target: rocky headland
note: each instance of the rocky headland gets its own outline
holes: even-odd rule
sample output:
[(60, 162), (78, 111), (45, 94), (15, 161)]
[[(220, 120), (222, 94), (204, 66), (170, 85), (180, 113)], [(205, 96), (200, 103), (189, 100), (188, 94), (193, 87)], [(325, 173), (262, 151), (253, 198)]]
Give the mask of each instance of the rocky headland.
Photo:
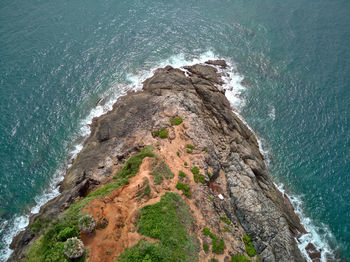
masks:
[[(254, 134), (233, 112), (222, 86), (221, 76), (218, 69), (227, 67), (225, 61), (218, 60), (186, 67), (184, 71), (169, 66), (157, 70), (152, 77), (144, 82), (142, 91), (132, 92), (120, 98), (110, 112), (94, 120), (91, 126), (91, 135), (67, 172), (60, 188), (60, 195), (43, 206), (38, 214), (31, 216), (30, 225), (13, 240), (11, 247), (14, 251), (8, 261), (71, 261), (67, 258), (65, 243), (72, 236), (81, 239), (86, 249), (84, 256), (75, 261), (258, 261), (306, 261), (296, 244), (296, 238), (305, 231), (288, 198), (277, 189), (271, 179)], [(95, 229), (88, 232), (81, 230), (80, 219), (83, 215), (92, 217)], [(314, 261), (319, 259), (316, 253)]]

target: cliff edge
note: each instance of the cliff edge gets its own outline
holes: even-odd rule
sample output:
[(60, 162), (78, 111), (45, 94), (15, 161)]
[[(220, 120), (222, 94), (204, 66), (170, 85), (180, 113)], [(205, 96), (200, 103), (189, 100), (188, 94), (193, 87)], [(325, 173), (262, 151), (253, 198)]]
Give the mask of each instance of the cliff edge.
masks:
[[(93, 234), (75, 233), (89, 250), (86, 261), (113, 261), (127, 255), (127, 251), (145, 244), (170, 249), (169, 239), (162, 239), (162, 233), (155, 234), (153, 229), (147, 231), (147, 215), (150, 209), (163, 205), (169, 209), (175, 208), (174, 215), (167, 219), (171, 221), (179, 215), (180, 223), (175, 227), (184, 229), (184, 244), (172, 256), (185, 256), (170, 261), (208, 261), (211, 257), (223, 261), (231, 261), (236, 254), (244, 255), (255, 261), (259, 258), (262, 261), (305, 261), (296, 243), (295, 237), (305, 231), (288, 198), (280, 193), (272, 182), (254, 134), (233, 112), (221, 86), (222, 82), (217, 68), (227, 66), (225, 62), (218, 60), (186, 67), (184, 71), (169, 66), (157, 70), (152, 77), (146, 80), (141, 92), (131, 92), (117, 101), (112, 111), (94, 120), (91, 127), (92, 131), (83, 148), (68, 170), (60, 187), (60, 195), (42, 207), (39, 214), (32, 216), (30, 226), (13, 239), (11, 247), (14, 251), (8, 261), (31, 261), (32, 256), (41, 257), (38, 261), (44, 261), (45, 254), (33, 249), (43, 244), (50, 230), (70, 215), (71, 222), (77, 217), (71, 212), (90, 213), (100, 226)], [(134, 171), (131, 161), (136, 161), (133, 156), (142, 157)], [(170, 239), (173, 231), (169, 228), (168, 234)], [(254, 252), (248, 250), (252, 243)], [(174, 232), (174, 244), (177, 240)], [(125, 174), (128, 167), (131, 171)]]

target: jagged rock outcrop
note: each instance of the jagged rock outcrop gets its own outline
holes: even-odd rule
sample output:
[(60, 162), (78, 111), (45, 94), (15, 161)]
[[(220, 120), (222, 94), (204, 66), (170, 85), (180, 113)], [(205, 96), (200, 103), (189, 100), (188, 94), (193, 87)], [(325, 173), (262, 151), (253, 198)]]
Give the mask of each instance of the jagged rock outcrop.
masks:
[[(169, 127), (169, 140), (175, 135), (169, 122), (171, 118), (178, 116), (184, 120), (185, 131), (184, 136), (196, 145), (196, 150), (207, 149), (205, 154), (193, 154), (191, 161), (202, 169), (213, 173), (205, 186), (201, 185), (193, 189), (193, 193), (195, 204), (207, 218), (207, 222), (215, 225), (215, 220), (208, 212), (215, 212), (226, 216), (241, 231), (252, 237), (254, 245), (262, 261), (305, 261), (296, 245), (295, 234), (305, 232), (287, 197), (283, 196), (273, 184), (259, 149), (255, 135), (233, 112), (229, 102), (224, 95), (225, 91), (220, 86), (222, 81), (215, 66), (228, 67), (224, 61), (208, 61), (206, 65), (195, 65), (186, 68), (188, 76), (181, 70), (168, 66), (155, 72), (154, 76), (145, 81), (143, 91), (132, 93), (120, 98), (114, 106), (113, 110), (93, 121), (91, 136), (86, 140), (84, 147), (68, 170), (60, 189), (61, 195), (41, 208), (40, 213), (31, 218), (31, 223), (39, 218), (55, 217), (72, 203), (76, 199), (84, 196), (93, 189), (109, 181), (117, 168), (131, 154), (137, 151), (145, 145), (158, 143), (151, 132), (164, 127)], [(28, 227), (14, 239), (10, 247), (15, 250), (8, 261), (20, 261), (25, 255), (27, 248), (35, 238)], [(203, 196), (220, 194), (227, 196), (227, 201), (214, 201), (213, 210)], [(231, 243), (233, 250), (245, 249), (239, 238), (236, 243)]]

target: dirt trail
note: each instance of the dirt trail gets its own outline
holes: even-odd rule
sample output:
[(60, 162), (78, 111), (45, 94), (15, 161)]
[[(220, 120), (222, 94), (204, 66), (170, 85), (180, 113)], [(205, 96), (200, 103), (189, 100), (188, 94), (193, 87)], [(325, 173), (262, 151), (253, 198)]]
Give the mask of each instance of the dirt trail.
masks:
[[(178, 181), (178, 174), (181, 169), (187, 174), (187, 183), (193, 188), (196, 184), (192, 178), (189, 167), (184, 166), (185, 161), (191, 164), (190, 157), (194, 156), (186, 153), (186, 144), (191, 143), (183, 137), (184, 130), (182, 126), (177, 126), (173, 128), (175, 136), (172, 140), (168, 139), (158, 139), (154, 151), (161, 160), (164, 160), (175, 176), (173, 179), (164, 179), (161, 185), (154, 184), (154, 177), (151, 173), (152, 169), (153, 158), (145, 158), (138, 173), (129, 180), (129, 184), (122, 187), (114, 191), (108, 196), (91, 201), (83, 211), (90, 213), (94, 217), (98, 224), (102, 224), (108, 221), (107, 227), (96, 230), (92, 235), (81, 234), (81, 236), (86, 248), (90, 250), (88, 262), (114, 262), (119, 255), (123, 252), (125, 248), (135, 245), (140, 239), (145, 238), (150, 241), (157, 241), (138, 234), (136, 230), (135, 225), (138, 210), (144, 206), (159, 202), (161, 197), (165, 192), (170, 191), (176, 192), (181, 194), (183, 193), (175, 188)], [(151, 191), (150, 197), (145, 197), (140, 200), (137, 194), (147, 177)], [(197, 220), (197, 224), (204, 224), (201, 214), (191, 202), (191, 200), (185, 198), (185, 200), (190, 207), (194, 216)], [(180, 151), (180, 157), (176, 154)]]

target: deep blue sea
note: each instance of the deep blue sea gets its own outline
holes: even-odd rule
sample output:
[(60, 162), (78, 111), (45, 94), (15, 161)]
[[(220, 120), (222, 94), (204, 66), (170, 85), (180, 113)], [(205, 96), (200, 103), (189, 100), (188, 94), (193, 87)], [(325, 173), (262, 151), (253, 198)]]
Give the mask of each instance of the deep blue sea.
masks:
[(88, 134), (88, 124), (92, 117), (106, 111), (117, 97), (143, 79), (150, 70), (167, 63), (179, 65), (214, 57), (224, 58), (237, 67), (238, 75), (244, 79), (244, 84), (231, 83), (240, 94), (234, 103), (245, 120), (258, 135), (267, 158), (271, 173), (277, 184), (289, 194), (310, 233), (301, 240), (300, 249), (310, 239), (319, 247), (331, 252), (341, 261), (350, 261), (350, 2), (346, 0), (252, 0), (154, 1), (34, 0), (1, 0), (0, 5), (0, 261), (5, 261), (9, 254), (8, 246), (14, 234), (26, 225), (29, 212), (37, 212), (40, 205), (57, 194), (54, 184), (61, 179), (70, 157), (79, 150), (84, 136)]

